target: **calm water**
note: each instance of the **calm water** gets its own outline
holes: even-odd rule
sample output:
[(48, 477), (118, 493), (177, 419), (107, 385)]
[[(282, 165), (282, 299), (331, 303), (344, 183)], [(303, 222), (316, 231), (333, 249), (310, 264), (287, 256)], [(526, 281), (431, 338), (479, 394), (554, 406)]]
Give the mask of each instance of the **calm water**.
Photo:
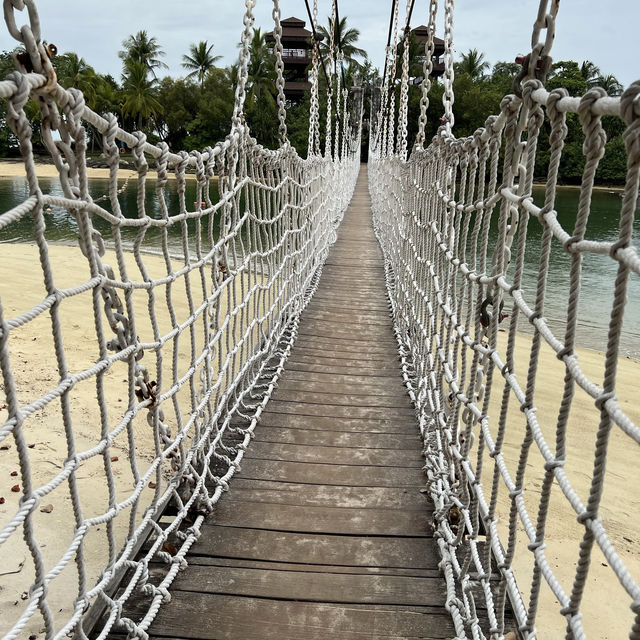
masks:
[[(600, 350), (605, 348), (617, 263), (606, 256), (584, 255), (582, 289), (579, 311), (580, 323), (577, 340), (578, 345)], [(556, 334), (563, 339), (569, 287), (570, 258), (555, 239), (550, 262), (545, 315)], [(594, 240), (616, 240), (621, 201), (618, 193), (596, 192), (593, 197), (591, 214), (587, 230), (587, 238)], [(640, 278), (632, 276), (628, 292), (628, 303), (625, 314), (622, 350), (625, 355), (640, 357)], [(529, 221), (523, 287), (527, 302), (533, 307), (538, 267), (542, 226), (534, 219)], [(75, 242), (77, 235), (77, 223), (66, 210), (54, 207), (47, 216), (47, 237), (53, 242)], [(0, 179), (0, 214), (29, 197), (25, 179)], [(572, 234), (578, 202), (578, 189), (560, 189), (556, 202), (561, 225)], [(33, 240), (31, 218), (27, 216), (0, 232), (0, 242), (27, 242)], [(120, 197), (121, 207), (125, 217), (137, 217), (137, 196), (135, 179), (131, 181)], [(147, 214), (160, 219), (161, 214), (155, 191), (155, 182), (149, 179), (146, 198)], [(170, 213), (178, 211), (178, 199), (175, 182), (170, 182), (165, 190)], [(89, 184), (92, 195), (95, 199), (108, 191), (108, 181), (99, 179), (92, 179)], [(59, 183), (56, 179), (41, 179), (42, 190), (48, 193), (62, 195)], [(110, 226), (96, 215), (93, 222), (108, 242), (111, 237)], [(157, 248), (160, 237), (159, 230), (149, 229), (144, 245)], [(179, 250), (181, 245), (180, 227), (170, 228), (170, 242), (174, 250)], [(195, 182), (188, 181), (186, 196), (187, 206), (191, 211), (195, 198)], [(635, 246), (640, 249), (640, 216), (636, 216), (635, 229)], [(132, 242), (135, 237), (135, 230), (125, 230), (125, 242)], [(539, 190), (535, 193), (536, 201), (542, 201), (543, 191)], [(529, 323), (521, 323), (522, 331), (530, 331)], [(101, 206), (110, 211), (109, 201), (102, 201)], [(195, 223), (191, 221), (189, 225), (192, 232)], [(517, 249), (514, 241), (513, 256)]]
[[(46, 215), (46, 235), (49, 240), (62, 243), (75, 242), (77, 238), (78, 227), (74, 218), (66, 209), (54, 206)], [(28, 198), (29, 194), (28, 185), (23, 178), (0, 178), (0, 212), (4, 212)], [(31, 216), (27, 215), (0, 231), (0, 242), (23, 242), (34, 241)], [(127, 183), (120, 181), (120, 187), (126, 187), (119, 197), (120, 206), (124, 216), (128, 218), (137, 218), (137, 183), (134, 178)], [(156, 180), (147, 180), (145, 199), (146, 214), (152, 218), (161, 219), (162, 215), (160, 206), (156, 193)], [(176, 182), (170, 180), (165, 189), (165, 197), (170, 214), (179, 211), (179, 201)], [(108, 179), (89, 179), (89, 189), (94, 200), (108, 193)], [(40, 183), (43, 192), (50, 195), (64, 196), (58, 179), (41, 178)], [(161, 238), (161, 229), (157, 228), (149, 228), (144, 238), (144, 246), (158, 249)], [(101, 232), (107, 244), (112, 238), (111, 225), (96, 214), (93, 219), (94, 227)], [(182, 245), (180, 224), (169, 228), (169, 243), (173, 250), (180, 250)], [(189, 211), (195, 210), (196, 184), (194, 180), (188, 180), (186, 186), (186, 206)], [(125, 243), (133, 243), (137, 234), (137, 229), (123, 228), (122, 235)], [(107, 211), (112, 212), (109, 199), (103, 199), (98, 204)], [(217, 188), (212, 185), (211, 198), (214, 203), (218, 200)], [(191, 237), (195, 229), (195, 220), (189, 220), (188, 225)], [(202, 234), (206, 234), (205, 227)]]

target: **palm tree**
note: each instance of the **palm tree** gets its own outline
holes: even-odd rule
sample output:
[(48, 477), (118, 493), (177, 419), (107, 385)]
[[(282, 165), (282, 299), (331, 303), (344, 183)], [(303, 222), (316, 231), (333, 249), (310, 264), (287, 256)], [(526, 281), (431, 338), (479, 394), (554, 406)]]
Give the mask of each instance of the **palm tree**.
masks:
[(148, 77), (148, 68), (143, 62), (135, 60), (127, 60), (125, 64), (125, 73), (123, 77), (122, 91), (124, 100), (122, 107), (122, 113), (137, 119), (138, 129), (142, 131), (143, 121), (163, 111), (161, 103), (156, 99), (156, 91), (157, 79)]
[(455, 66), (456, 71), (463, 73), (467, 73), (474, 81), (483, 79), (485, 71), (489, 69), (490, 65), (488, 61), (484, 58), (484, 54), (475, 49), (470, 49), (467, 54), (462, 54), (462, 59)]
[[(334, 25), (334, 46), (336, 50), (342, 51), (345, 64), (350, 65), (360, 66), (360, 62), (355, 58), (366, 58), (367, 54), (366, 51), (356, 46), (360, 33), (358, 29), (352, 28), (347, 28), (347, 18), (343, 17), (339, 22)], [(329, 55), (329, 37), (330, 23), (328, 27), (319, 26), (319, 30), (324, 37), (320, 44), (320, 51), (325, 56)]]
[(118, 56), (124, 61), (126, 66), (127, 61), (134, 61), (142, 63), (148, 72), (150, 71), (156, 79), (155, 69), (169, 68), (160, 58), (166, 55), (158, 43), (156, 37), (149, 37), (146, 30), (141, 30), (136, 35), (131, 35), (122, 42), (124, 50), (118, 52)]
[[(248, 75), (247, 80), (245, 110), (252, 129), (257, 138), (264, 143), (275, 140), (271, 125), (276, 112), (275, 61), (271, 48), (260, 28), (254, 29), (249, 49)], [(229, 69), (230, 74), (236, 73), (237, 66)], [(236, 85), (236, 77), (232, 83)]]
[(187, 78), (197, 77), (202, 88), (205, 77), (209, 72), (222, 57), (212, 55), (214, 44), (208, 45), (207, 40), (201, 41), (196, 45), (192, 43), (189, 48), (190, 55), (183, 55), (182, 67), (191, 71), (187, 76)]
[(261, 28), (253, 30), (253, 35), (249, 50), (250, 58), (249, 56), (247, 87), (247, 98), (249, 102), (254, 100), (259, 102), (265, 99), (270, 102), (273, 98), (275, 90), (275, 65), (274, 58), (269, 45), (265, 39), (265, 34), (261, 33)]
[(582, 63), (580, 67), (580, 73), (583, 78), (589, 86), (594, 86), (595, 82), (601, 74), (599, 67), (592, 62), (585, 59)]
[(102, 79), (95, 71), (84, 59), (74, 52), (68, 52), (56, 57), (56, 70), (59, 83), (66, 88), (74, 87), (80, 90), (83, 94), (87, 103), (91, 108), (95, 108), (99, 92), (103, 83)]
[(610, 74), (606, 76), (599, 75), (592, 83), (592, 85), (602, 87), (606, 91), (608, 95), (613, 96), (617, 96), (622, 94), (623, 88), (622, 84), (618, 80), (614, 75)]

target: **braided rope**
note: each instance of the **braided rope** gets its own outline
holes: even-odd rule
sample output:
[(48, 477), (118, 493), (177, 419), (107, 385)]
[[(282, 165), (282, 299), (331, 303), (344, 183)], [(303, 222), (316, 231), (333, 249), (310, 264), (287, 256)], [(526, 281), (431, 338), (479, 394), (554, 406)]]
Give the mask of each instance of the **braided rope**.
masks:
[[(640, 429), (617, 396), (616, 377), (629, 279), (640, 276), (640, 261), (631, 240), (640, 184), (640, 82), (632, 84), (620, 98), (610, 98), (600, 89), (591, 89), (581, 98), (570, 98), (564, 89), (544, 90), (540, 71), (548, 62), (558, 3), (542, 0), (534, 29), (533, 52), (525, 62), (518, 95), (504, 96), (500, 111), (471, 136), (457, 139), (453, 134), (452, 0), (445, 2), (445, 82), (443, 126), (426, 150), (420, 138), (408, 162), (397, 156), (384, 143), (371, 148), (369, 180), (376, 232), (384, 253), (387, 282), (405, 380), (416, 409), (425, 446), (427, 485), (435, 505), (434, 529), (447, 587), (446, 603), (459, 638), (503, 638), (506, 632), (505, 615), (509, 601), (520, 633), (526, 639), (537, 638), (536, 618), (550, 611), (540, 598), (543, 585), (559, 603), (555, 613), (564, 617), (567, 638), (585, 638), (583, 597), (587, 587), (599, 589), (592, 567), (597, 549), (626, 594), (635, 620), (628, 637), (640, 639), (640, 584), (625, 562), (601, 516), (607, 457), (612, 434), (618, 432), (634, 448), (640, 445)], [(582, 368), (574, 349), (586, 255), (608, 256), (617, 265), (602, 382)], [(605, 136), (601, 121), (604, 115), (624, 121), (628, 172), (621, 204), (617, 239), (604, 241), (587, 238), (596, 170), (604, 153)], [(585, 165), (575, 226), (565, 230), (557, 215), (556, 190), (569, 113), (578, 118), (583, 128)], [(579, 392), (593, 399), (598, 424), (587, 498), (582, 499), (567, 469), (570, 416), (576, 412), (574, 397)], [(561, 495), (583, 533), (571, 539), (577, 560), (572, 584), (561, 580), (546, 547), (552, 495)], [(564, 336), (555, 335), (544, 316), (552, 251), (563, 251), (570, 257), (570, 282)], [(555, 420), (536, 411), (536, 383), (546, 376), (541, 364), (545, 349), (558, 357), (564, 370), (564, 385)], [(550, 151), (543, 205), (535, 205), (532, 193), (538, 139), (549, 130)], [(541, 249), (533, 293), (526, 294), (524, 270), (528, 236), (536, 224), (542, 229)], [(428, 41), (419, 128), (425, 132), (430, 46)], [(533, 337), (522, 337), (518, 330), (522, 320), (532, 325)], [(531, 574), (515, 574), (515, 560), (520, 567), (528, 557)], [(434, 2), (430, 3), (429, 34), (431, 42), (435, 21)], [(528, 350), (528, 363), (516, 358), (516, 345)], [(504, 339), (498, 335), (505, 316), (509, 318)], [(523, 412), (520, 424), (512, 415), (514, 405)], [(539, 489), (531, 485), (532, 476), (542, 478)]]
[[(98, 116), (87, 107), (81, 92), (58, 86), (40, 39), (40, 26), (33, 0), (2, 0), (9, 32), (23, 43), (33, 61), (34, 72), (16, 71), (0, 83), (0, 96), (7, 101), (7, 121), (20, 143), (30, 195), (20, 206), (0, 214), (0, 229), (8, 228), (30, 215), (45, 289), (42, 302), (10, 318), (6, 300), (0, 300), (0, 365), (9, 417), (0, 426), (0, 444), (14, 443), (22, 497), (0, 528), (0, 544), (7, 558), (22, 538), (30, 556), (23, 572), (31, 581), (23, 604), (3, 613), (2, 628), (8, 640), (43, 630), (47, 638), (62, 638), (71, 633), (87, 638), (81, 623), (91, 604), (104, 610), (96, 638), (116, 631), (147, 639), (149, 626), (163, 603), (171, 598), (169, 589), (203, 523), (239, 466), (261, 413), (270, 398), (297, 333), (298, 317), (316, 288), (321, 268), (354, 187), (359, 165), (359, 126), (353, 131), (354, 139), (337, 141), (347, 152), (334, 160), (313, 154), (305, 161), (287, 144), (278, 3), (274, 0), (278, 97), (281, 149), (271, 152), (253, 139), (243, 117), (255, 0), (246, 0), (238, 79), (230, 135), (213, 147), (191, 152), (170, 152), (167, 143), (150, 144), (143, 133), (122, 131), (114, 115)], [(45, 207), (65, 209), (76, 221), (83, 270), (73, 288), (61, 289), (47, 233)], [(52, 382), (32, 386), (20, 378), (10, 346), (18, 336), (29, 335), (47, 314), (51, 320)], [(49, 455), (57, 470), (43, 483), (26, 435), (39, 412), (61, 422), (66, 452)], [(42, 139), (59, 173), (63, 196), (48, 194), (38, 178), (31, 144), (32, 130), (24, 108), (30, 97), (40, 105)], [(102, 134), (104, 155), (109, 166), (108, 198), (91, 199), (86, 167), (86, 123)], [(85, 338), (95, 344), (95, 359), (78, 368), (63, 317), (82, 299), (93, 324)], [(120, 200), (118, 140), (131, 147), (137, 174), (137, 209), (135, 217), (126, 217)], [(72, 521), (60, 524), (60, 550), (42, 537), (35, 519), (44, 500), (71, 505)], [(97, 512), (85, 504), (91, 487), (82, 473), (89, 467), (103, 479), (106, 499)], [(78, 410), (78, 400), (96, 405), (98, 422), (87, 429)], [(132, 594), (144, 597), (139, 617), (133, 621), (122, 612)], [(187, 203), (187, 169), (195, 169), (195, 204)], [(17, 29), (16, 17), (26, 7), (30, 23)], [(75, 576), (71, 591), (61, 583), (62, 576)], [(119, 456), (129, 463), (125, 474), (115, 462)], [(170, 205), (170, 192), (176, 188), (178, 207)], [(149, 181), (149, 168), (157, 170), (156, 184)], [(154, 211), (149, 210), (147, 194), (154, 193)], [(164, 565), (165, 571), (151, 571), (151, 563)]]

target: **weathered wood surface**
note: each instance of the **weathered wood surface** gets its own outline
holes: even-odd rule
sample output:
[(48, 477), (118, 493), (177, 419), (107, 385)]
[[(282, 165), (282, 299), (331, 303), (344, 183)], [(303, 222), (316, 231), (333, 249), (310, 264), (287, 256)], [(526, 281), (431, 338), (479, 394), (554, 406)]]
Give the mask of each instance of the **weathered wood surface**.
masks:
[[(150, 630), (151, 637), (221, 640), (322, 640), (445, 639), (456, 635), (444, 606), (446, 590), (430, 525), (432, 507), (421, 491), (425, 485), (420, 441), (413, 410), (403, 385), (385, 292), (382, 257), (372, 230), (365, 169), (324, 270), (319, 289), (303, 315), (295, 345), (280, 382), (261, 419), (240, 470), (188, 555), (189, 569), (179, 574), (172, 586), (172, 601), (161, 608)], [(139, 603), (133, 602), (129, 613), (133, 618)]]

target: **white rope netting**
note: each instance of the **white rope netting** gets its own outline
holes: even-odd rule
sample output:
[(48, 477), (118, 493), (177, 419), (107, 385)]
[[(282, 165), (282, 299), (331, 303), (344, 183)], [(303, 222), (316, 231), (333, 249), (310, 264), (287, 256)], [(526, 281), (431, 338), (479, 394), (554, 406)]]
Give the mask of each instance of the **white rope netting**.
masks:
[[(38, 301), (32, 305), (28, 281), (22, 294), (0, 296), (0, 362), (6, 406), (0, 431), (0, 443), (17, 470), (18, 497), (6, 504), (0, 532), (2, 558), (25, 556), (17, 579), (25, 592), (3, 610), (0, 631), (9, 639), (41, 633), (47, 638), (84, 637), (83, 618), (91, 606), (102, 618), (92, 634), (102, 638), (114, 629), (142, 638), (162, 603), (170, 599), (169, 589), (202, 525), (241, 462), (260, 414), (270, 397), (296, 335), (299, 315), (316, 288), (320, 271), (354, 187), (358, 171), (360, 124), (350, 125), (349, 139), (340, 139), (341, 156), (319, 155), (318, 92), (314, 88), (313, 141), (308, 159), (302, 159), (287, 140), (279, 5), (275, 0), (273, 12), (281, 147), (272, 152), (253, 139), (243, 117), (254, 1), (247, 0), (233, 121), (226, 140), (199, 152), (171, 152), (165, 143), (150, 144), (143, 133), (122, 131), (114, 115), (99, 116), (88, 108), (80, 91), (59, 86), (42, 42), (34, 0), (3, 0), (8, 31), (25, 46), (33, 69), (16, 71), (0, 83), (0, 95), (8, 107), (7, 121), (20, 143), (30, 194), (24, 202), (0, 215), (0, 230), (30, 219)], [(63, 195), (49, 194), (37, 175), (25, 105), (31, 97), (41, 110), (41, 135), (57, 170)], [(109, 173), (107, 199), (91, 198), (86, 166), (87, 124), (100, 132)], [(124, 216), (118, 142), (132, 149), (136, 167), (137, 215)], [(50, 209), (67, 212), (78, 226), (77, 244), (63, 249), (47, 241)], [(38, 365), (26, 381), (20, 377), (20, 340), (37, 340), (42, 342)], [(35, 426), (41, 424), (62, 443), (39, 456), (32, 443)], [(135, 621), (123, 616), (123, 606), (133, 594), (147, 603)], [(56, 524), (50, 538), (43, 518), (56, 516)], [(18, 29), (16, 21), (26, 6), (29, 22)], [(75, 265), (69, 277), (61, 275), (64, 263)], [(195, 203), (188, 202), (189, 185), (195, 185)], [(164, 572), (150, 574), (151, 565), (164, 565)], [(169, 195), (176, 192), (179, 205), (172, 208)], [(19, 285), (21, 272), (11, 275)], [(326, 126), (329, 141), (333, 122)]]
[[(456, 138), (453, 132), (453, 82), (452, 51), (453, 0), (445, 1), (445, 83), (443, 124), (427, 149), (423, 145), (429, 79), (425, 72), (417, 144), (407, 162), (404, 157), (405, 115), (399, 114), (396, 153), (393, 149), (393, 116), (385, 113), (385, 93), (371, 153), (369, 179), (376, 231), (385, 256), (387, 282), (406, 383), (417, 410), (424, 442), (429, 491), (435, 503), (434, 527), (447, 584), (447, 604), (459, 638), (503, 638), (507, 599), (522, 637), (535, 638), (542, 586), (553, 593), (558, 633), (569, 638), (585, 638), (583, 593), (594, 586), (594, 563), (614, 572), (627, 605), (631, 638), (640, 638), (640, 586), (623, 559), (602, 516), (607, 457), (614, 438), (638, 454), (640, 427), (629, 415), (631, 406), (619, 397), (617, 376), (628, 283), (640, 275), (640, 260), (631, 240), (640, 184), (640, 81), (633, 84), (619, 97), (608, 97), (601, 88), (590, 89), (582, 98), (571, 98), (563, 88), (547, 92), (539, 78), (549, 66), (557, 3), (543, 0), (534, 30), (532, 53), (525, 58), (521, 95), (506, 95), (499, 111), (469, 138)], [(600, 377), (582, 366), (575, 348), (578, 311), (586, 260), (593, 254), (615, 261), (612, 302), (606, 312), (610, 317)], [(610, 241), (590, 239), (588, 229), (595, 174), (607, 140), (601, 122), (606, 115), (623, 121), (627, 161), (626, 183), (621, 194), (617, 237)], [(575, 114), (583, 128), (585, 165), (574, 228), (563, 228), (555, 206), (568, 115)], [(551, 252), (565, 252), (571, 262), (564, 336), (553, 332), (544, 316)], [(571, 580), (559, 580), (556, 558), (548, 554), (546, 530), (558, 513), (549, 508), (558, 502), (565, 510), (567, 533), (577, 520), (576, 535), (565, 534), (575, 559)], [(538, 139), (548, 135), (551, 147), (543, 202), (534, 203), (533, 182)], [(588, 437), (593, 444), (588, 463), (577, 471), (589, 480), (579, 491), (566, 463), (574, 463), (570, 442)], [(541, 413), (535, 404), (548, 401), (535, 393), (545, 382), (550, 366), (560, 366), (558, 404)], [(536, 224), (542, 229), (537, 273), (525, 283), (524, 264), (528, 238)], [(425, 68), (432, 63), (436, 2), (431, 0)], [(576, 395), (588, 397), (586, 415), (575, 425)], [(529, 572), (517, 573), (513, 567), (525, 556)], [(623, 484), (632, 467), (618, 468)], [(520, 333), (523, 322), (530, 326), (531, 336)]]

